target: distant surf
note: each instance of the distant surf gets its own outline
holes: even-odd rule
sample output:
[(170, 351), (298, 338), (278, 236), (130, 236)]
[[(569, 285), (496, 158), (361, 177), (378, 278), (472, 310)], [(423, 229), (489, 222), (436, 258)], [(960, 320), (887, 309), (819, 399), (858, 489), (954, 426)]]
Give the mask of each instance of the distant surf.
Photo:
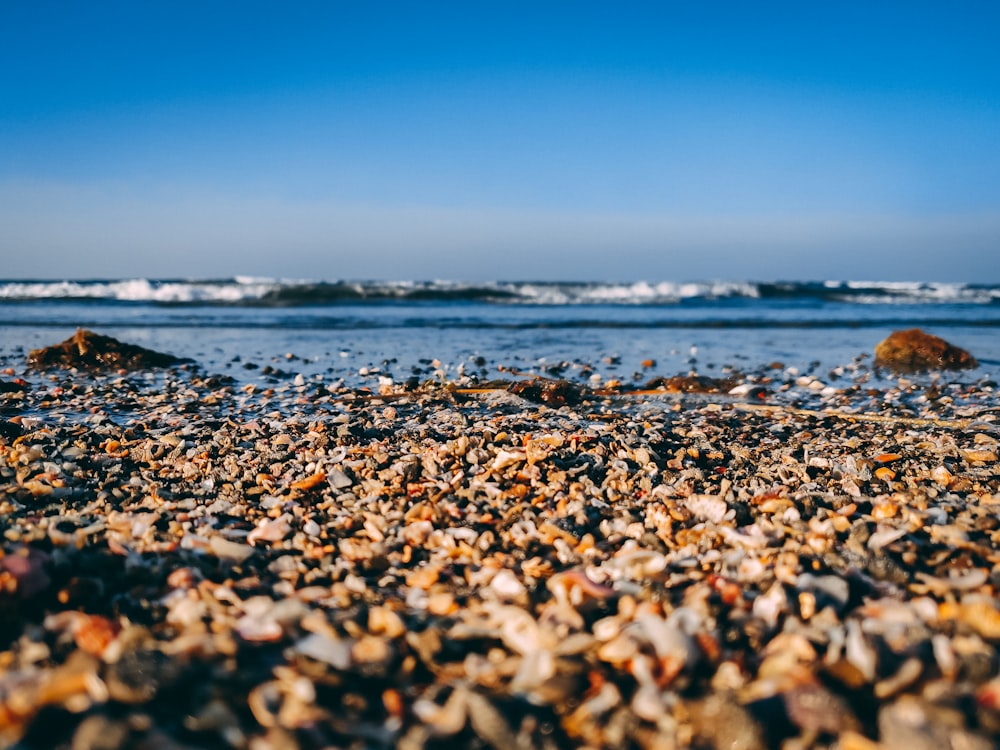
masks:
[(765, 282), (741, 281), (603, 283), (555, 282), (357, 281), (318, 281), (235, 277), (226, 279), (188, 280), (179, 279), (33, 280), (0, 280), (0, 302), (49, 302), (132, 303), (161, 305), (287, 307), (419, 302), (468, 302), (504, 305), (673, 305), (724, 300), (781, 300), (852, 304), (937, 304), (992, 305), (1000, 303), (1000, 285), (952, 283), (852, 281)]
[[(621, 362), (621, 370), (607, 363), (605, 375), (643, 377), (643, 362), (652, 358), (665, 373), (685, 372), (694, 368), (762, 366), (779, 360), (804, 372), (820, 363), (835, 370), (866, 354), (892, 331), (920, 327), (972, 352), (983, 367), (962, 377), (993, 377), (1000, 354), (1000, 285), (984, 284), (858, 281), (639, 281), (634, 283), (498, 281), (489, 282), (308, 280), (237, 277), (221, 279), (0, 280), (0, 354), (16, 367), (26, 351), (64, 339), (80, 327), (194, 360), (209, 368), (257, 377), (238, 363), (250, 360), (286, 370), (290, 361), (305, 376), (356, 378), (362, 370), (408, 379), (424, 360), (478, 368), (481, 360), (526, 370), (547, 362), (581, 362), (604, 368), (603, 358)], [(283, 352), (298, 358), (274, 360)]]

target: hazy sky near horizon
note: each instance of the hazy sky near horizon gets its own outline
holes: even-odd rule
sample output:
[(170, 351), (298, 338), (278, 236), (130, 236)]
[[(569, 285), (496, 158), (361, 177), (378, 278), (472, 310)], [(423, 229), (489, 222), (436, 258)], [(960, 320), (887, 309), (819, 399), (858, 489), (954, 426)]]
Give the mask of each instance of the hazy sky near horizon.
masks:
[(285, 278), (627, 280), (866, 278), (883, 280), (1000, 281), (1000, 7), (996, 2), (712, 2), (600, 3), (444, 2), (412, 3), (123, 1), (85, 4), (39, 1), (0, 4), (0, 278), (277, 276)]

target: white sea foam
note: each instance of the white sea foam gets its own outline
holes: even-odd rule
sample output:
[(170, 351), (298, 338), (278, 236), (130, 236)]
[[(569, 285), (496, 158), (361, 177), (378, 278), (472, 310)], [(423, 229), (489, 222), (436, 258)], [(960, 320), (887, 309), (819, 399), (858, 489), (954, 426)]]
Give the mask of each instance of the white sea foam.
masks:
[(878, 304), (935, 302), (948, 303), (986, 304), (1000, 299), (1000, 288), (993, 286), (974, 286), (962, 283), (951, 282), (859, 281), (827, 281), (824, 285), (830, 290), (844, 289), (851, 290), (846, 300), (859, 304)]
[(690, 300), (711, 300), (731, 298), (759, 299), (766, 286), (768, 296), (831, 299), (851, 304), (949, 303), (960, 304), (989, 304), (1000, 301), (1000, 286), (912, 282), (834, 281), (806, 283), (786, 282), (771, 284), (720, 281), (706, 282), (563, 283), (547, 282), (494, 282), (472, 283), (440, 280), (423, 282), (411, 281), (370, 282), (358, 281), (317, 281), (239, 276), (228, 280), (166, 280), (134, 279), (82, 281), (0, 281), (0, 301), (82, 300), (183, 305), (231, 304), (296, 306), (343, 303), (355, 300), (458, 299), (491, 303), (551, 305), (668, 305)]
[(242, 279), (231, 281), (153, 281), (145, 279), (131, 279), (110, 281), (0, 282), (0, 300), (64, 300), (80, 299), (134, 302), (174, 303), (232, 303), (262, 298), (276, 287), (275, 283)]

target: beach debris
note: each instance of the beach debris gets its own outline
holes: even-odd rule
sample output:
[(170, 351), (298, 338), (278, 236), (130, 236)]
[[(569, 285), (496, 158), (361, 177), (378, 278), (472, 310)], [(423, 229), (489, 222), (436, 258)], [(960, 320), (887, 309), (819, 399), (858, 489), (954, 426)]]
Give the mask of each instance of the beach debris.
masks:
[(34, 368), (43, 369), (55, 366), (68, 367), (90, 370), (124, 370), (128, 371), (172, 366), (191, 361), (124, 342), (79, 327), (73, 336), (58, 344), (30, 351), (28, 355), (28, 364)]
[(578, 384), (565, 380), (555, 380), (544, 378), (533, 378), (533, 379), (513, 382), (508, 388), (509, 392), (531, 401), (557, 408), (561, 406), (578, 404), (585, 398), (585, 389)]
[(742, 383), (737, 377), (715, 378), (706, 375), (688, 374), (653, 378), (645, 384), (644, 388), (648, 390), (658, 389), (670, 393), (726, 394), (730, 392)]
[(894, 331), (885, 339), (875, 346), (875, 365), (901, 372), (936, 370), (955, 370), (973, 368), (977, 366), (977, 361), (970, 353), (918, 328)]
[(21, 378), (19, 378), (9, 381), (0, 380), (0, 394), (20, 393), (30, 389), (31, 385)]
[[(935, 399), (904, 383), (831, 388), (813, 375), (769, 370), (736, 377), (666, 379), (650, 393), (613, 391), (547, 378), (520, 380), (533, 399), (508, 392), (510, 382), (462, 381), (312, 389), (292, 379), (257, 389), (183, 368), (105, 378), (96, 373), (44, 374), (15, 398), (17, 434), (0, 442), (0, 747), (744, 747), (990, 747), (1000, 735), (999, 462), (994, 383), (942, 384)], [(758, 384), (770, 386), (773, 404), (748, 403)]]

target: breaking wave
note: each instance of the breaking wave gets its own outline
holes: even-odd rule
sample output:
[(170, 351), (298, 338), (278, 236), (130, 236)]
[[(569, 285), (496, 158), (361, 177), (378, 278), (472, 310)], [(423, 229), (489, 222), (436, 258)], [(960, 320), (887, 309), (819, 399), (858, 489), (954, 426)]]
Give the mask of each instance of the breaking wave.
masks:
[(246, 277), (212, 280), (171, 280), (143, 279), (64, 281), (28, 280), (0, 281), (0, 303), (56, 302), (65, 301), (100, 303), (209, 306), (292, 307), (418, 302), (542, 305), (671, 305), (728, 300), (780, 300), (856, 304), (953, 304), (988, 305), (1000, 303), (1000, 285), (949, 283), (842, 281), (798, 282), (655, 282), (611, 283), (509, 282), (399, 281), (395, 282), (286, 280)]

